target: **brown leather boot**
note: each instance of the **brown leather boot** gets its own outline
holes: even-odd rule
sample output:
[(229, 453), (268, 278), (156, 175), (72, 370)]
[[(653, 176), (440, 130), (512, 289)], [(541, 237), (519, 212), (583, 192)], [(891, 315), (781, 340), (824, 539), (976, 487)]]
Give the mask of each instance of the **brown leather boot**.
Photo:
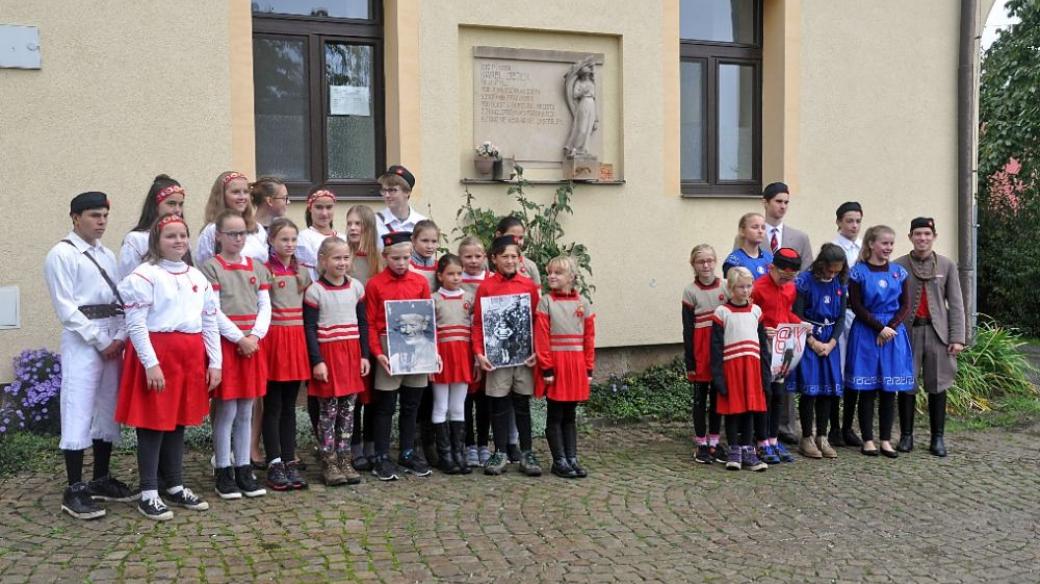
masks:
[(320, 452), (320, 457), (322, 469), (322, 476), (323, 480), (327, 486), (338, 486), (346, 483), (347, 479), (343, 474), (339, 467), (336, 454), (333, 452)]
[(337, 452), (336, 456), (338, 469), (343, 476), (346, 484), (353, 485), (360, 483), (361, 479), (360, 475), (353, 467), (353, 460), (350, 450), (344, 450)]

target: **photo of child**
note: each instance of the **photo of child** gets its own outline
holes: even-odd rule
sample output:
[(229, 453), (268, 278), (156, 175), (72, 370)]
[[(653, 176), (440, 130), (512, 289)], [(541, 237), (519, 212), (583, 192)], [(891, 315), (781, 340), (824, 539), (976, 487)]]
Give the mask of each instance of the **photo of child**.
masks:
[(436, 327), (433, 300), (400, 300), (385, 302), (386, 310), (388, 353), (392, 375), (402, 375), (435, 373), (439, 370), (436, 342)]

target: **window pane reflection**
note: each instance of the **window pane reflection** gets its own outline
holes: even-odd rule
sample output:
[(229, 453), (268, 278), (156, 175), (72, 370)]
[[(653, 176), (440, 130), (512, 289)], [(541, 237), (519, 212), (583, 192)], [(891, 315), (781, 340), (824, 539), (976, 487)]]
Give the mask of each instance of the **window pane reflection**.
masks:
[(328, 102), (326, 120), (328, 179), (372, 179), (376, 177), (375, 108), (372, 83), (374, 75), (373, 47), (366, 45), (354, 45), (343, 43), (325, 43), (325, 84)]
[(720, 180), (751, 180), (753, 176), (752, 164), (753, 160), (754, 92), (754, 68), (749, 65), (721, 64), (718, 73), (718, 174)]
[(706, 180), (704, 164), (705, 117), (704, 104), (704, 63), (700, 61), (685, 61), (681, 63), (680, 74), (681, 89), (680, 94), (681, 151), (681, 180), (702, 181)]
[(308, 92), (306, 82), (306, 41), (265, 38), (255, 38), (253, 43), (254, 57), (254, 100), (257, 164), (257, 172), (261, 175), (275, 175), (291, 180), (309, 180), (308, 129)]
[(755, 44), (754, 23), (754, 0), (681, 0), (680, 11), (680, 39), (750, 44)]

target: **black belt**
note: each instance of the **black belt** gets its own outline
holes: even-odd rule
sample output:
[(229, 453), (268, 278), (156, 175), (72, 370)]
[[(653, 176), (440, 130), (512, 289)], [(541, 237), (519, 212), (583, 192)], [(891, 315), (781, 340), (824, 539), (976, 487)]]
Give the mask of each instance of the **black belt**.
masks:
[(83, 305), (78, 307), (78, 310), (85, 315), (88, 319), (93, 320), (108, 318), (123, 315), (124, 312), (121, 306), (117, 304), (97, 304), (93, 305)]
[(929, 317), (915, 317), (913, 320), (913, 326), (926, 326), (932, 324), (932, 319)]

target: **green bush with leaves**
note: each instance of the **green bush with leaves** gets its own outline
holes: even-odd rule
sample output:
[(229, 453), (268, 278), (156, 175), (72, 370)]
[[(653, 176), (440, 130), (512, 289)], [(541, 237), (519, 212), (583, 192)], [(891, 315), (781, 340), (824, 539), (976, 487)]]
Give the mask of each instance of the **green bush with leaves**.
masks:
[(680, 357), (667, 365), (653, 366), (643, 371), (610, 377), (606, 382), (592, 385), (589, 400), (585, 405), (585, 413), (591, 417), (601, 417), (616, 421), (635, 421), (649, 419), (664, 421), (687, 420), (690, 416), (692, 393), (690, 385), (686, 378), (685, 367)]
[[(530, 199), (526, 190), (531, 184), (524, 178), (522, 166), (517, 165), (515, 169), (516, 175), (506, 193), (515, 200), (518, 208), (507, 213), (521, 220), (526, 230), (524, 256), (532, 260), (544, 274), (546, 266), (551, 259), (560, 255), (569, 255), (575, 258), (579, 268), (575, 287), (589, 301), (596, 287), (590, 283), (592, 272), (590, 255), (586, 245), (574, 242), (562, 243), (565, 233), (561, 223), (561, 215), (572, 215), (571, 199), (574, 193), (574, 184), (569, 182), (557, 188), (551, 202), (542, 204)], [(492, 210), (476, 206), (475, 196), (467, 189), (465, 193), (465, 202), (456, 214), (457, 226), (454, 230), (457, 240), (467, 236), (479, 237), (484, 243), (489, 250), (500, 216)], [(548, 285), (543, 278), (543, 287)]]

